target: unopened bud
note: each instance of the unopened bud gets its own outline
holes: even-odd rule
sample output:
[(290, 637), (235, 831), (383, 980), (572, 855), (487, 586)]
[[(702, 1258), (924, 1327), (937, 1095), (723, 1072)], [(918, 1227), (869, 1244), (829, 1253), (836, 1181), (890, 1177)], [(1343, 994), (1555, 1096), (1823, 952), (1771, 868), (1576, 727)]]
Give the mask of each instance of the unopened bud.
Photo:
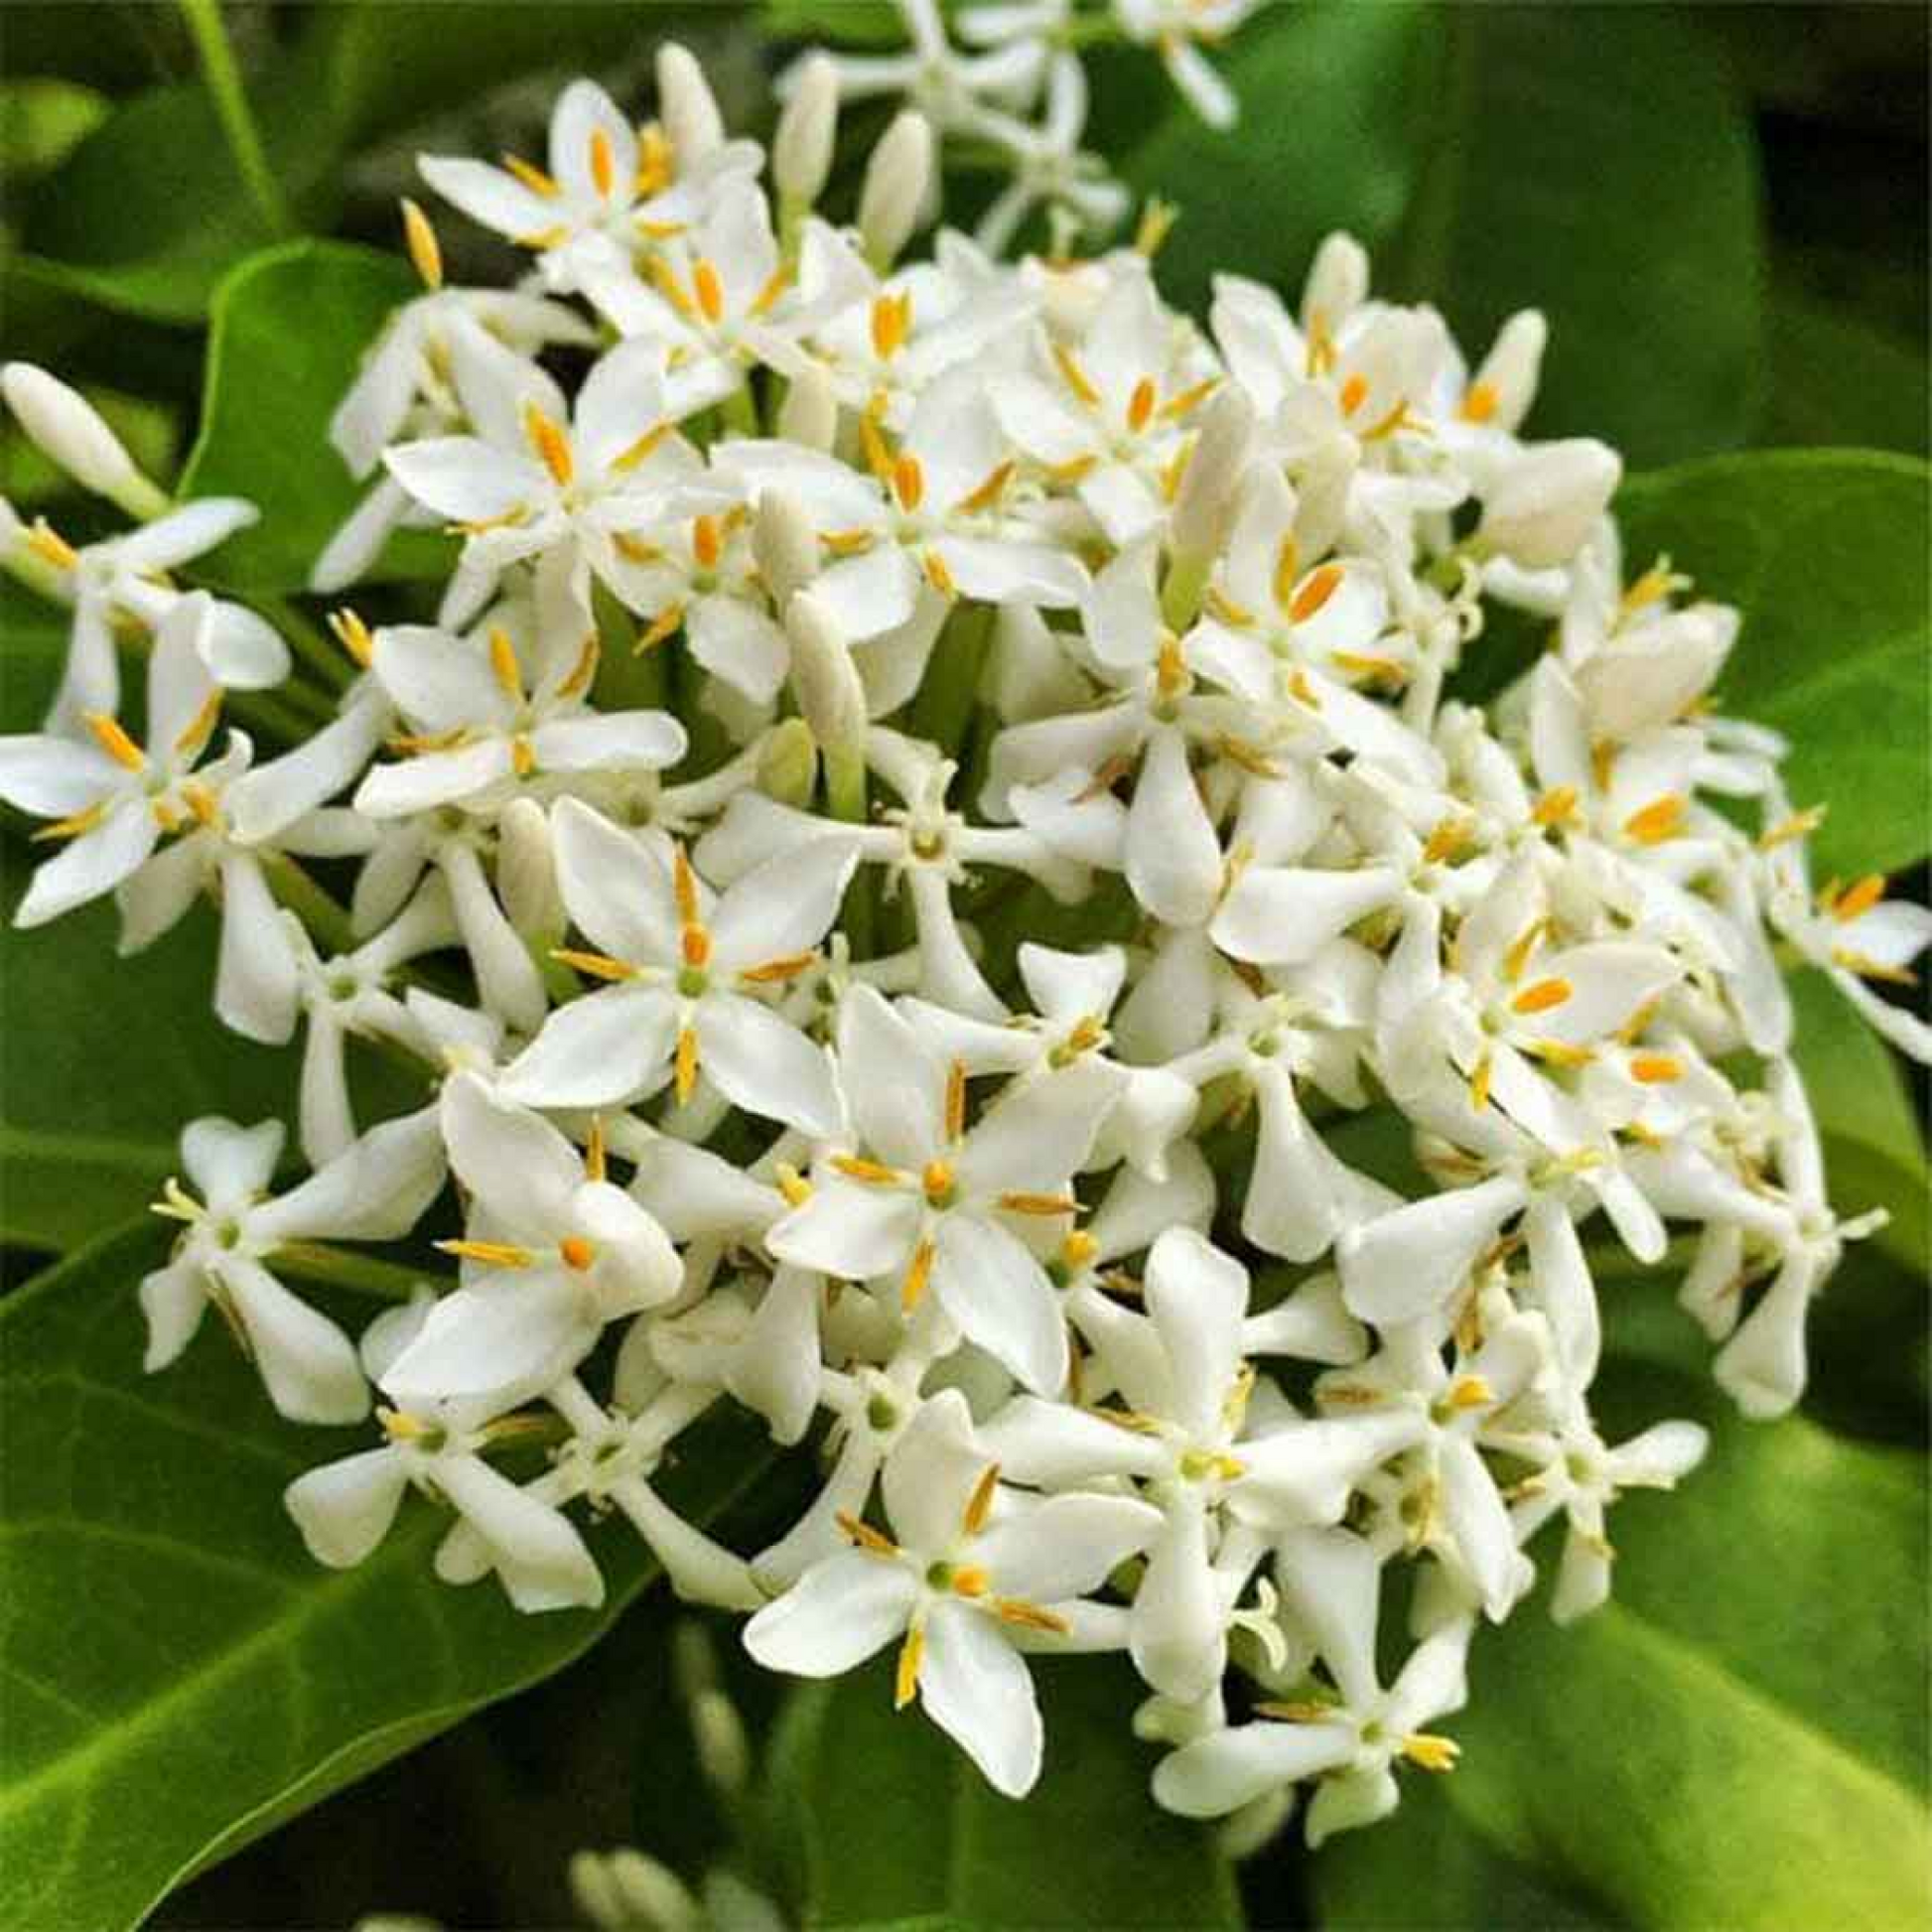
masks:
[(699, 1692), (690, 1702), (689, 1713), (697, 1758), (702, 1772), (710, 1786), (725, 1798), (737, 1797), (750, 1783), (753, 1758), (746, 1726), (738, 1710), (724, 1690), (713, 1688)]
[(1171, 528), (1173, 549), (1178, 554), (1210, 556), (1224, 545), (1238, 488), (1244, 473), (1254, 422), (1253, 408), (1238, 385), (1225, 384), (1202, 411), (1200, 431), (1175, 499)]
[(778, 432), (786, 440), (825, 454), (831, 450), (837, 434), (838, 402), (827, 372), (816, 363), (806, 363), (790, 381), (778, 415)]
[(86, 489), (110, 499), (138, 517), (151, 517), (167, 507), (167, 498), (137, 469), (123, 445), (94, 408), (79, 393), (38, 365), (15, 360), (0, 367), (0, 392), (31, 441)]
[(677, 172), (682, 176), (725, 144), (725, 130), (722, 114), (699, 63), (685, 47), (675, 42), (667, 42), (657, 50), (655, 69), (660, 121), (670, 145)]
[(568, 918), (557, 883), (549, 820), (537, 801), (526, 796), (512, 800), (499, 817), (496, 874), (497, 890), (510, 923), (527, 942), (553, 946), (564, 933)]
[(842, 626), (822, 601), (809, 591), (795, 593), (786, 608), (786, 625), (792, 645), (792, 676), (801, 714), (819, 746), (827, 750), (848, 750), (860, 743), (867, 721), (865, 694)]
[(1369, 260), (1363, 248), (1351, 235), (1339, 231), (1328, 234), (1317, 248), (1305, 285), (1302, 316), (1304, 328), (1311, 334), (1332, 333), (1367, 297), (1370, 275)]
[(1511, 433), (1522, 423), (1535, 396), (1548, 333), (1547, 323), (1540, 311), (1524, 310), (1507, 320), (1469, 388), (1464, 413)]
[(808, 805), (817, 782), (817, 747), (810, 728), (802, 718), (795, 717), (779, 721), (765, 737), (759, 756), (758, 781), (760, 790), (778, 802), (802, 809)]
[(640, 1932), (640, 1928), (654, 1928), (656, 1932), (696, 1932), (706, 1921), (698, 1899), (667, 1866), (635, 1850), (625, 1847), (606, 1855), (584, 1850), (573, 1856), (567, 1868), (570, 1888), (579, 1911), (600, 1932)]
[(858, 223), (866, 254), (877, 271), (888, 269), (915, 230), (932, 176), (934, 152), (931, 126), (917, 110), (906, 109), (897, 117), (880, 140), (870, 158), (860, 200)]
[(1541, 569), (1569, 562), (1604, 512), (1621, 479), (1621, 460), (1614, 451), (1594, 439), (1576, 438), (1529, 446), (1487, 494), (1482, 520), (1472, 541), (1477, 555), (1501, 555), (1526, 568)]
[(811, 516), (803, 501), (793, 492), (777, 487), (765, 488), (759, 499), (752, 535), (754, 557), (775, 606), (783, 610), (795, 593), (806, 588), (819, 572), (818, 535)]
[(771, 179), (784, 203), (801, 207), (814, 206), (829, 177), (838, 123), (839, 89), (837, 67), (829, 55), (814, 51), (798, 67), (792, 91), (779, 118), (771, 148)]

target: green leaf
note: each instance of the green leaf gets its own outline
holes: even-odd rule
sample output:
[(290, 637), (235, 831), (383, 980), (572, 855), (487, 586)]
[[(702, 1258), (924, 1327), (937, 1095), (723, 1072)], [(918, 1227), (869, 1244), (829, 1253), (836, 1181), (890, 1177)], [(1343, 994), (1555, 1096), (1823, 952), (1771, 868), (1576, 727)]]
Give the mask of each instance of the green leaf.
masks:
[[(199, 436), (181, 483), (181, 495), (237, 494), (256, 502), (261, 521), (230, 539), (202, 567), (205, 578), (224, 587), (261, 592), (301, 590), (319, 553), (370, 485), (352, 478), (326, 438), (330, 419), (394, 306), (420, 291), (402, 259), (344, 242), (302, 240), (263, 250), (244, 261), (224, 280), (214, 299), (204, 411)], [(449, 564), (450, 544), (427, 533), (395, 542), (371, 575), (425, 575)]]
[(793, 1693), (773, 1753), (772, 1780), (798, 1858), (806, 1923), (818, 1926), (1066, 1927), (1238, 1926), (1242, 1921), (1230, 1870), (1205, 1831), (1157, 1811), (1147, 1789), (1153, 1754), (1133, 1738), (1127, 1722), (1140, 1694), (1119, 1658), (1035, 1660), (1047, 1733), (1045, 1771), (1031, 1797), (1017, 1802), (994, 1793), (963, 1753), (916, 1709), (894, 1712), (889, 1658), (841, 1680), (806, 1684)]
[(1911, 459), (1876, 452), (1796, 451), (1712, 458), (1630, 480), (1617, 501), (1628, 556), (1636, 563), (1666, 551), (1703, 594), (1740, 606), (1745, 624), (1719, 686), (1726, 710), (1780, 730), (1792, 740), (1786, 781), (1800, 806), (1829, 801), (1831, 813), (1813, 845), (1822, 872), (1891, 871), (1920, 859), (1928, 849), (1925, 795), (1929, 744), (1924, 671), (1932, 635), (1925, 566), (1932, 468)]
[(1845, 305), (1826, 302), (1779, 283), (1769, 311), (1770, 397), (1762, 441), (1771, 445), (1854, 445), (1894, 450), (1921, 457), (1928, 453), (1928, 423), (1932, 423), (1932, 374), (1924, 349), (1879, 328)]
[(65, 609), (41, 601), (11, 579), (0, 579), (0, 733), (39, 732), (59, 685), (68, 650), (69, 615)]
[[(1441, 28), (1432, 10), (1410, 5), (1314, 4), (1265, 9), (1213, 57), (1243, 104), (1241, 124), (1225, 133), (1206, 127), (1160, 76), (1166, 113), (1155, 131), (1128, 154), (1120, 172), (1140, 194), (1176, 201), (1182, 212), (1159, 259), (1160, 281), (1169, 299), (1203, 314), (1214, 272), (1234, 272), (1275, 285), (1294, 303), (1315, 246), (1329, 230), (1345, 226), (1371, 246), (1393, 232), (1406, 206), (1421, 158), (1414, 149), (1408, 80)], [(1146, 50), (1134, 50), (1136, 60), (1152, 65)]]
[[(217, 1322), (171, 1371), (143, 1380), (137, 1280), (166, 1255), (166, 1234), (153, 1224), (117, 1233), (53, 1270), (0, 1308), (4, 1363), (4, 1575), (6, 1723), (0, 1749), (0, 1924), (131, 1928), (181, 1879), (479, 1708), (554, 1672), (597, 1638), (653, 1575), (639, 1543), (623, 1529), (591, 1536), (611, 1589), (602, 1611), (521, 1616), (492, 1585), (459, 1590), (435, 1580), (429, 1558), (449, 1519), (417, 1497), (379, 1551), (355, 1571), (331, 1572), (313, 1564), (281, 1506), (281, 1488), (307, 1465), (366, 1446), (362, 1432), (301, 1431), (277, 1419)], [(707, 1432), (665, 1486), (674, 1506), (705, 1522), (763, 1479), (771, 1456), (755, 1430)]]
[(1686, 16), (1661, 7), (1491, 5), (1440, 9), (1441, 64), (1428, 92), (1434, 111), (1417, 160), (1420, 185), (1391, 279), (1405, 298), (1436, 302), (1474, 356), (1512, 311), (1537, 306), (1549, 316), (1552, 337), (1531, 428), (1536, 435), (1593, 434), (1617, 445), (1634, 464), (1654, 464), (1744, 441), (1755, 415), (1761, 358), (1761, 249), (1755, 157), (1747, 116), (1725, 68)]
[[(1802, 1418), (1764, 1427), (1739, 1421), (1674, 1343), (1661, 1355), (1610, 1361), (1599, 1389), (1612, 1436), (1664, 1415), (1696, 1416), (1714, 1431), (1710, 1459), (1672, 1495), (1626, 1497), (1608, 1526), (1619, 1551), (1613, 1604), (1565, 1632), (1550, 1624), (1538, 1599), (1474, 1646), (1469, 1710), (1449, 1725), (1464, 1748), (1458, 1769), (1442, 1781), (1411, 1778), (1392, 1826), (1335, 1842), (1313, 1864), (1323, 1924), (1381, 1926), (1406, 1895), (1409, 1919), (1511, 1924), (1558, 1922), (1558, 1902), (1582, 1922), (1643, 1927), (1901, 1926), (1925, 1921), (1932, 1851), (1925, 1804), (1927, 1782), (1925, 1463), (1921, 1457), (1842, 1442)], [(1436, 1898), (1434, 1878), (1447, 1867), (1464, 1907)], [(1489, 1910), (1483, 1899), (1524, 1900), (1552, 1900), (1548, 1921), (1529, 1903)]]

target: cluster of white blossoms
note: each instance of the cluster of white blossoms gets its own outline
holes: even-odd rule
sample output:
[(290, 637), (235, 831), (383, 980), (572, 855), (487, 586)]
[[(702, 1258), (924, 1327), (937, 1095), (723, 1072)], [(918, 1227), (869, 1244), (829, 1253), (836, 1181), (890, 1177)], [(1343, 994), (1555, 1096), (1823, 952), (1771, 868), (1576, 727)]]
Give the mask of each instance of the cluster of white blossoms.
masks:
[[(1662, 562), (1628, 573), (1608, 509), (1621, 466), (1600, 442), (1524, 440), (1546, 331), (1521, 313), (1471, 369), (1438, 314), (1372, 299), (1361, 248), (1328, 239), (1299, 303), (1228, 273), (1203, 329), (1164, 303), (1145, 251), (1000, 258), (953, 231), (906, 253), (934, 192), (930, 131), (902, 119), (875, 153), (852, 228), (817, 214), (836, 106), (801, 83), (772, 148), (731, 139), (691, 56), (664, 48), (656, 119), (640, 130), (588, 80), (558, 100), (546, 166), (426, 157), (429, 185), (534, 257), (515, 291), (446, 287), (430, 219), (405, 208), (424, 293), (395, 314), (336, 419), (334, 443), (369, 490), (318, 573), (340, 590), (408, 522), (460, 537), (436, 622), (332, 621), (357, 672), (327, 725), (270, 759), (216, 726), (222, 691), (282, 668), (258, 621), (165, 575), (248, 513), (233, 502), (168, 506), (72, 391), (17, 363), (3, 386), (30, 435), (146, 527), (78, 552), (43, 524), (7, 530), (7, 567), (74, 607), (74, 662), (46, 733), (0, 740), (0, 796), (53, 822), (21, 923), (112, 893), (134, 950), (210, 895), (223, 920), (216, 1011), (252, 1039), (303, 1042), (293, 1130), (309, 1177), (286, 1184), (283, 1122), (196, 1121), (160, 1207), (183, 1224), (172, 1262), (143, 1283), (151, 1369), (178, 1358), (212, 1303), (287, 1418), (379, 1432), (289, 1487), (287, 1509), (323, 1564), (368, 1557), (413, 1487), (454, 1515), (434, 1564), (453, 1585), (491, 1575), (524, 1610), (599, 1604), (598, 1518), (624, 1516), (683, 1597), (749, 1611), (748, 1649), (773, 1670), (824, 1677), (896, 1646), (897, 1702), (919, 1702), (1003, 1793), (1027, 1792), (1042, 1762), (1034, 1655), (1126, 1652), (1161, 1804), (1259, 1836), (1307, 1786), (1311, 1841), (1389, 1811), (1400, 1765), (1448, 1771), (1470, 1637), (1523, 1600), (1541, 1553), (1564, 1620), (1606, 1597), (1612, 1501), (1684, 1477), (1705, 1447), (1689, 1421), (1604, 1443), (1588, 1406), (1601, 1335), (1592, 1266), (1677, 1263), (1724, 1387), (1755, 1417), (1788, 1410), (1804, 1388), (1806, 1313), (1861, 1220), (1829, 1206), (1773, 939), (1829, 972), (1892, 1041), (1925, 1057), (1928, 1030), (1865, 984), (1905, 978), (1932, 920), (1870, 879), (1814, 890), (1776, 737), (1708, 706), (1738, 624)], [(737, 1553), (678, 1514), (659, 1480), (713, 1410), (748, 1412), (818, 1464), (817, 1497), (769, 1548)], [(453, 1263), (351, 1337), (292, 1286), (416, 1229)], [(1456, 700), (1454, 673), (1499, 606), (1549, 624), (1552, 646), (1486, 710)], [(367, 1125), (345, 1070), (351, 1037), (414, 1066), (419, 1110)], [(117, 723), (114, 632), (152, 640), (144, 732)], [(1378, 1603), (1404, 1568), (1412, 1649), (1393, 1677), (1378, 1669)]]

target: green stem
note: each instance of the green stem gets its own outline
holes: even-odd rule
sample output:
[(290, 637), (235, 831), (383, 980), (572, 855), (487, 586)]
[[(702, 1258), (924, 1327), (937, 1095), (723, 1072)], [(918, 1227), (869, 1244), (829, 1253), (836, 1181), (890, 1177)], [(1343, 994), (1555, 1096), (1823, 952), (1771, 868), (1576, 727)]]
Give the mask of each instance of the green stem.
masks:
[(275, 1273), (310, 1282), (342, 1287), (390, 1301), (407, 1302), (425, 1276), (424, 1272), (320, 1243), (304, 1241), (287, 1244), (275, 1251), (271, 1262)]
[(355, 943), (348, 913), (289, 854), (274, 854), (264, 869), (276, 900), (295, 913), (326, 957), (349, 951)]
[(294, 655), (318, 675), (328, 690), (338, 693), (347, 688), (355, 673), (343, 652), (316, 624), (287, 598), (265, 596), (253, 600), (261, 614), (279, 626)]
[(967, 729), (977, 701), (980, 678), (998, 610), (992, 605), (962, 603), (955, 608), (937, 641), (925, 678), (912, 703), (910, 718), (912, 732), (935, 743), (946, 756), (965, 762)]
[(224, 694), (224, 708), (237, 722), (243, 725), (258, 742), (265, 741), (289, 747), (301, 745), (314, 735), (319, 721), (276, 693), (263, 691), (251, 692), (230, 691)]
[(260, 215), (274, 234), (294, 233), (295, 224), (279, 183), (272, 172), (235, 62), (217, 0), (179, 0), (181, 11), (196, 46), (203, 72), (236, 168)]
[[(868, 774), (863, 750), (861, 746), (823, 748), (822, 759), (827, 803), (831, 816), (842, 821), (862, 825), (869, 821)], [(861, 871), (848, 890), (843, 923), (856, 957), (871, 957), (874, 951), (873, 881)]]
[(761, 433), (757, 404), (748, 370), (745, 380), (724, 398), (721, 407), (724, 426), (736, 434), (752, 438), (758, 437)]

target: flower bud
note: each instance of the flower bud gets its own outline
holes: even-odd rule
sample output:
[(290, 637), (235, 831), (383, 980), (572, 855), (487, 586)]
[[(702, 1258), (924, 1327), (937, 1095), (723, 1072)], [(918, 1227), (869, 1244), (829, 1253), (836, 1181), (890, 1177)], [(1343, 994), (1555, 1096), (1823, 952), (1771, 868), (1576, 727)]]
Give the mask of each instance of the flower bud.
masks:
[(567, 917), (557, 883), (549, 822), (543, 807), (527, 796), (514, 799), (503, 811), (498, 822), (496, 882), (500, 898), (512, 925), (525, 940), (538, 945), (554, 945), (566, 929)]
[(771, 145), (771, 177), (783, 203), (801, 207), (814, 206), (829, 177), (838, 123), (839, 87), (837, 69), (831, 57), (818, 50), (807, 56), (796, 71), (794, 87), (780, 116)]
[[(137, 470), (130, 456), (101, 416), (80, 394), (35, 363), (13, 360), (0, 369), (0, 391), (30, 440), (50, 459), (90, 491), (121, 503), (133, 514), (152, 515), (166, 504), (153, 501), (160, 493)], [(131, 495), (141, 501), (140, 509), (122, 500)]]
[(817, 576), (819, 567), (818, 533), (807, 507), (795, 493), (779, 487), (766, 488), (759, 496), (752, 530), (753, 553), (775, 607), (783, 610), (795, 593), (805, 588)]
[(934, 153), (932, 127), (917, 110), (906, 109), (897, 117), (880, 140), (870, 158), (859, 205), (858, 224), (868, 259), (880, 273), (889, 268), (915, 229), (932, 176)]
[(1550, 568), (1570, 560), (1605, 510), (1621, 478), (1621, 460), (1614, 451), (1594, 439), (1579, 438), (1534, 445), (1525, 450), (1486, 496), (1483, 517), (1473, 540), (1478, 555), (1500, 555), (1528, 569)]
[(1482, 396), (1486, 409), (1485, 420), (1498, 429), (1512, 432), (1520, 426), (1534, 398), (1548, 335), (1547, 323), (1540, 311), (1524, 309), (1510, 318), (1504, 325), (1470, 386), (1470, 396)]
[(660, 118), (678, 173), (682, 176), (725, 144), (725, 129), (720, 109), (698, 62), (683, 45), (668, 41), (657, 51), (655, 69)]
[(792, 643), (792, 676), (800, 711), (820, 748), (845, 751), (858, 746), (868, 722), (865, 695), (843, 628), (823, 602), (807, 590), (793, 594), (786, 608), (786, 626)]
[(1238, 488), (1244, 475), (1253, 422), (1253, 408), (1237, 384), (1225, 384), (1203, 410), (1199, 435), (1185, 469), (1173, 513), (1171, 528), (1172, 548), (1180, 555), (1209, 556), (1224, 545)]
[(1305, 284), (1302, 317), (1304, 329), (1312, 334), (1332, 334), (1366, 298), (1371, 277), (1367, 253), (1353, 237), (1338, 230), (1326, 236), (1317, 249)]
[(778, 430), (783, 439), (823, 453), (831, 450), (837, 434), (838, 403), (827, 373), (817, 363), (806, 363), (790, 381), (778, 415)]
[(652, 1927), (674, 1932), (705, 1922), (698, 1899), (667, 1866), (631, 1848), (622, 1848), (605, 1855), (586, 1850), (573, 1855), (567, 1870), (572, 1897), (584, 1917), (603, 1932), (623, 1932), (623, 1928)]
[(759, 756), (758, 781), (759, 789), (778, 802), (802, 809), (808, 804), (817, 781), (817, 747), (810, 729), (802, 718), (793, 717), (778, 722), (765, 737)]

